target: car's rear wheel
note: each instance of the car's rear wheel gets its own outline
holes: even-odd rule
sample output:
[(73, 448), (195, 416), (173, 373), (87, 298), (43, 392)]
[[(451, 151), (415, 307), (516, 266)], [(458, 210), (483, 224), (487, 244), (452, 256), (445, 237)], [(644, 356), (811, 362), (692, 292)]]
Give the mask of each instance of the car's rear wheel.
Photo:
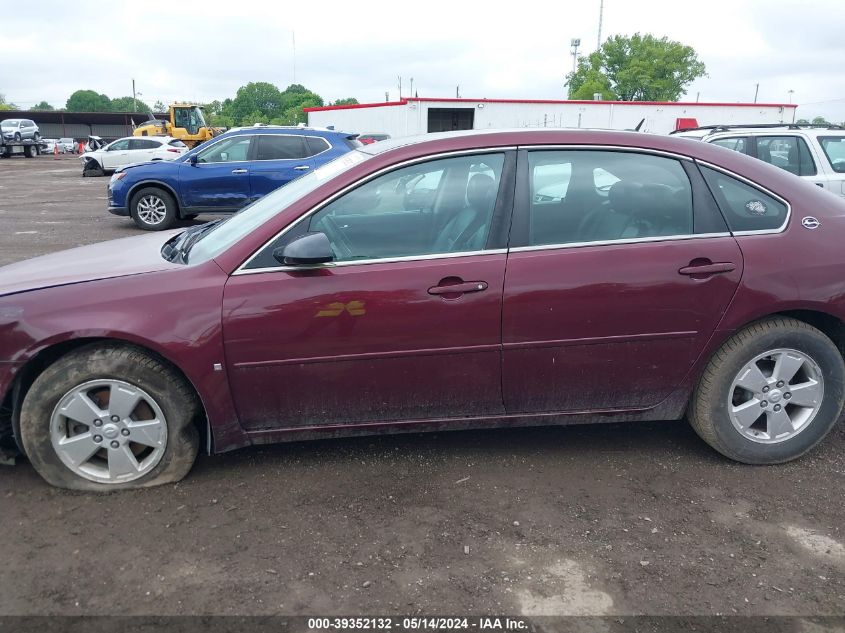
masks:
[(33, 138), (36, 143), (40, 141), (41, 137), (40, 133), (36, 132), (35, 131)]
[(177, 220), (177, 213), (176, 202), (168, 192), (156, 187), (150, 187), (142, 189), (133, 195), (130, 204), (130, 210), (131, 216), (138, 227), (145, 230), (163, 230), (171, 228)]
[(20, 419), (21, 439), (27, 455), (37, 472), (52, 485), (70, 489), (100, 491), (151, 486), (181, 480), (190, 469), (197, 454), (199, 440), (195, 419), (198, 409), (197, 398), (181, 376), (155, 358), (136, 348), (111, 345), (93, 345), (68, 354), (46, 369), (35, 381), (24, 399)]
[(838, 420), (843, 410), (845, 367), (841, 353), (833, 341), (817, 328), (791, 318), (771, 318), (751, 325), (731, 337), (716, 353), (708, 364), (692, 398), (689, 419), (696, 432), (715, 449), (730, 458), (749, 464), (769, 464), (785, 462), (801, 456), (820, 442)]

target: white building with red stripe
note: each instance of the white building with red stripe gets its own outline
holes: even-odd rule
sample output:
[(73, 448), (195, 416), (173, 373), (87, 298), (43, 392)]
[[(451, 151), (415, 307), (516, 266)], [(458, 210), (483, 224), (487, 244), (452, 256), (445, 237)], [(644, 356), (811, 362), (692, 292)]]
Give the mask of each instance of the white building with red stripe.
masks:
[(334, 128), (352, 133), (385, 133), (394, 138), (448, 130), (522, 128), (528, 127), (634, 129), (642, 122), (640, 131), (664, 134), (678, 129), (707, 125), (731, 124), (794, 123), (796, 104), (652, 102), (488, 99), (408, 98), (391, 102), (306, 108), (309, 126)]

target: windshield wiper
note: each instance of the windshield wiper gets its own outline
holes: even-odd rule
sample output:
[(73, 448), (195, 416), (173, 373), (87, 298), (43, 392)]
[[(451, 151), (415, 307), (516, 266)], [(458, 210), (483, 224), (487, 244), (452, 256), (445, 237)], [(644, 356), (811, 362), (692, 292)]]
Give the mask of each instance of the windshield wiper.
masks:
[(176, 254), (180, 257), (183, 263), (188, 263), (188, 256), (191, 249), (203, 236), (216, 226), (225, 221), (225, 219), (218, 219), (185, 232), (185, 239), (180, 241)]

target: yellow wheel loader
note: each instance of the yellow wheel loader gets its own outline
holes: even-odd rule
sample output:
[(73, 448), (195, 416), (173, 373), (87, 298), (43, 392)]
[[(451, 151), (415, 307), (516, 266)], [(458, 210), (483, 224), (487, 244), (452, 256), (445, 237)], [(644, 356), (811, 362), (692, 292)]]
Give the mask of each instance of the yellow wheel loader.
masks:
[(203, 115), (202, 106), (188, 103), (176, 103), (169, 106), (169, 120), (151, 119), (139, 124), (133, 132), (133, 136), (170, 136), (180, 140), (189, 147), (193, 147), (212, 138), (223, 131), (218, 128), (212, 128), (207, 125)]

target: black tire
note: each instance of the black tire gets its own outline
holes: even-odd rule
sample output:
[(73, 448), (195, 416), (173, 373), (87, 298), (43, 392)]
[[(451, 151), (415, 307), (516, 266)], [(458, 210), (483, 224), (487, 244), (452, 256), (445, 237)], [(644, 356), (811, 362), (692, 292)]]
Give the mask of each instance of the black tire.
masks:
[(40, 133), (36, 132), (33, 137), (35, 142), (36, 143), (40, 142), (41, 137)]
[(190, 221), (195, 220), (198, 216), (198, 214), (190, 214), (183, 216), (183, 219), (186, 220)]
[[(136, 192), (132, 197), (130, 203), (130, 215), (137, 226), (143, 230), (156, 231), (169, 229), (175, 224), (178, 218), (178, 211), (176, 203), (172, 195), (168, 192), (158, 187), (145, 187)], [(146, 220), (142, 217), (142, 209), (139, 209), (139, 205), (145, 203), (159, 204), (158, 200), (164, 207), (164, 213), (162, 219), (158, 222), (153, 222)]]
[[(776, 464), (796, 459), (813, 448), (824, 438), (841, 416), (845, 397), (845, 364), (838, 348), (823, 332), (808, 324), (791, 318), (775, 317), (752, 324), (732, 336), (711, 358), (692, 396), (688, 417), (693, 428), (704, 441), (724, 455), (739, 462), (750, 464)], [(818, 367), (824, 380), (824, 393), (816, 414), (799, 433), (778, 443), (760, 443), (746, 437), (732, 424), (728, 407), (732, 384), (742, 368), (758, 356), (777, 349), (789, 349), (798, 351), (812, 359)]]
[(37, 149), (35, 145), (28, 145), (24, 147), (24, 154), (25, 158), (31, 158), (36, 157), (37, 153)]
[[(191, 469), (198, 451), (199, 437), (196, 420), (200, 407), (198, 399), (192, 388), (172, 369), (139, 348), (113, 344), (93, 344), (67, 354), (46, 369), (35, 381), (24, 399), (20, 419), (21, 439), (28, 458), (37, 472), (51, 485), (62, 488), (101, 492), (154, 486), (181, 480)], [(160, 461), (148, 472), (134, 481), (115, 483), (103, 483), (90, 480), (74, 472), (63, 463), (53, 447), (50, 428), (52, 414), (59, 401), (74, 388), (86, 382), (101, 379), (117, 379), (139, 387), (155, 398), (164, 413), (167, 429), (167, 443)]]
[(105, 175), (105, 172), (97, 161), (89, 158), (86, 162), (83, 168), (83, 177), (101, 177)]
[(18, 132), (17, 131), (14, 135), (14, 141), (16, 142), (20, 142), (22, 139), (21, 134)]

